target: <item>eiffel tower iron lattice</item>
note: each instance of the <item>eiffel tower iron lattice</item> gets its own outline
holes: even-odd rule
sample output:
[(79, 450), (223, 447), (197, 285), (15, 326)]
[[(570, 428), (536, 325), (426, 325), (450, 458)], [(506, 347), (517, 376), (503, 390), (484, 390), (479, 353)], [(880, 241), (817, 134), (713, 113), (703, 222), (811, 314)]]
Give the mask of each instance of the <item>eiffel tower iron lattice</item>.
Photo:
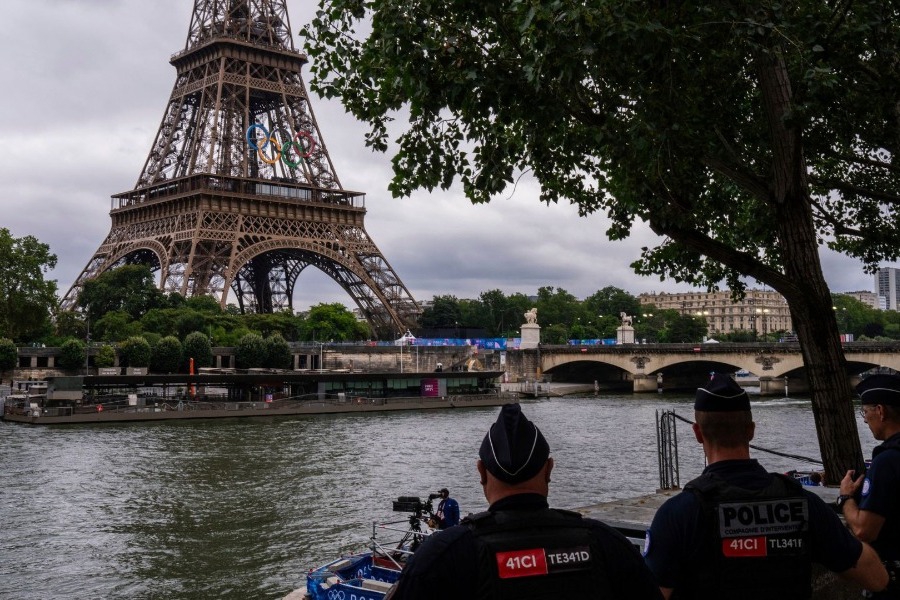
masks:
[(155, 139), (134, 190), (112, 196), (111, 230), (64, 298), (61, 307), (73, 310), (84, 283), (105, 271), (126, 264), (146, 264), (159, 273), (159, 288), (186, 296), (213, 295), (223, 307), (232, 290), (242, 311), (265, 312), (292, 308), (293, 289), (303, 269), (314, 265), (335, 280), (352, 298), (377, 333), (387, 335), (414, 325), (420, 308), (364, 228), (365, 193), (343, 190), (316, 122), (300, 71), (307, 58), (294, 48), (285, 0), (195, 0), (185, 48), (170, 59), (178, 75)]

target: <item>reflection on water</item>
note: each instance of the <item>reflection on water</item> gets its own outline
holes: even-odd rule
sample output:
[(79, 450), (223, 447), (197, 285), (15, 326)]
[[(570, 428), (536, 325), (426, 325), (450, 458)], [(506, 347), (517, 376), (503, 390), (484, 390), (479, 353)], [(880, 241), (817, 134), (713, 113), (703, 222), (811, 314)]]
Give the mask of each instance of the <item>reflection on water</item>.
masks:
[[(0, 582), (0, 599), (31, 600), (57, 598), (275, 599), (303, 585), (306, 570), (342, 552), (359, 549), (365, 544), (372, 520), (392, 519), (391, 499), (401, 495), (421, 495), (448, 487), (466, 514), (486, 508), (475, 471), (478, 445), (498, 411), (494, 408), (475, 409), (377, 414), (36, 428), (0, 423), (0, 494)], [(574, 507), (653, 492), (658, 485), (655, 411), (674, 407), (682, 416), (693, 418), (689, 396), (625, 395), (532, 401), (525, 404), (525, 412), (545, 433), (556, 461), (550, 499), (558, 507)], [(757, 428), (756, 446), (817, 458), (819, 454), (809, 401), (781, 399), (752, 402)], [(682, 484), (703, 469), (703, 454), (686, 424), (678, 423)], [(782, 471), (813, 466), (778, 457), (754, 453), (769, 469)], [(875, 443), (860, 420), (864, 450), (867, 454)]]

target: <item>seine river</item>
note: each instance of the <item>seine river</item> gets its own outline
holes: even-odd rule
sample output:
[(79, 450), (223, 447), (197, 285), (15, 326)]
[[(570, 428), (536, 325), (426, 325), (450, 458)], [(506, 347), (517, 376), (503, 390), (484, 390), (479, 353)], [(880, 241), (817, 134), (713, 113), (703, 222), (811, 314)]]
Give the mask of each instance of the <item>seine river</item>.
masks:
[[(426, 412), (37, 428), (0, 422), (0, 518), (0, 600), (79, 599), (279, 599), (305, 583), (305, 571), (342, 553), (364, 548), (372, 521), (392, 519), (391, 500), (400, 495), (420, 495), (448, 486), (465, 514), (486, 508), (475, 470), (477, 448), (497, 412), (495, 408)], [(692, 419), (690, 397), (631, 395), (577, 397), (524, 402), (525, 413), (539, 425), (549, 441), (556, 462), (551, 491), (552, 505), (569, 508), (654, 492), (658, 484), (655, 411), (670, 408)], [(819, 457), (809, 401), (783, 399), (753, 402), (759, 446), (803, 456)], [(703, 456), (686, 423), (678, 423), (681, 478), (683, 484), (703, 468)], [(772, 471), (813, 465), (757, 452), (755, 456)], [(860, 420), (864, 452), (869, 453), (875, 442)]]

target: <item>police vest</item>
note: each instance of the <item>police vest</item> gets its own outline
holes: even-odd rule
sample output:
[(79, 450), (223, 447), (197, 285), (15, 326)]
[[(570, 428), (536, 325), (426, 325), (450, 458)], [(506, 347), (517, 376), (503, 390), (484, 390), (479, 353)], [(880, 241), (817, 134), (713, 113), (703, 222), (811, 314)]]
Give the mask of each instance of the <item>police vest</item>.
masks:
[(690, 482), (685, 488), (696, 495), (702, 506), (700, 529), (702, 533), (701, 545), (689, 576), (684, 578), (685, 586), (677, 589), (675, 598), (744, 599), (777, 598), (805, 599), (811, 597), (811, 565), (808, 502), (799, 483), (783, 475), (774, 475), (770, 484), (761, 490), (749, 490), (733, 486), (717, 475), (706, 474)]
[(598, 535), (591, 532), (592, 526), (577, 513), (551, 509), (533, 511), (503, 511), (478, 513), (461, 521), (474, 533), (479, 570), (476, 600), (545, 600), (561, 598), (612, 598)]
[[(886, 519), (876, 540), (872, 541), (872, 545), (882, 560), (900, 560), (900, 507), (895, 504), (891, 514), (885, 515)], [(873, 459), (883, 452), (889, 451), (900, 452), (900, 434), (891, 437), (880, 445), (873, 449)], [(900, 460), (895, 456), (891, 460)]]

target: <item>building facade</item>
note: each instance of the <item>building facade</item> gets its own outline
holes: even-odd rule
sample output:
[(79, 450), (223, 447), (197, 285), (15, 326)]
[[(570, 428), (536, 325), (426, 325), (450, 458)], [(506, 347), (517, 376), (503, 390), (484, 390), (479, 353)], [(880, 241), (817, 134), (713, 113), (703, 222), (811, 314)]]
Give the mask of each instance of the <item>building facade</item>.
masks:
[(696, 291), (677, 293), (641, 294), (639, 298), (642, 306), (652, 305), (659, 309), (674, 309), (685, 315), (706, 318), (708, 325), (708, 335), (712, 337), (719, 335), (742, 331), (753, 332), (764, 339), (778, 332), (794, 332), (789, 309), (786, 300), (777, 292), (765, 290), (747, 290), (746, 295), (742, 301), (732, 302), (731, 291), (707, 292)]
[(853, 291), (849, 292), (841, 292), (840, 294), (854, 298), (864, 304), (875, 309), (883, 309), (883, 307), (879, 301), (879, 297), (876, 293), (869, 291)]
[(900, 269), (894, 268), (880, 268), (875, 275), (875, 287), (879, 300), (883, 299), (883, 309), (896, 311), (900, 305), (900, 288), (898, 288), (898, 277), (900, 277)]

